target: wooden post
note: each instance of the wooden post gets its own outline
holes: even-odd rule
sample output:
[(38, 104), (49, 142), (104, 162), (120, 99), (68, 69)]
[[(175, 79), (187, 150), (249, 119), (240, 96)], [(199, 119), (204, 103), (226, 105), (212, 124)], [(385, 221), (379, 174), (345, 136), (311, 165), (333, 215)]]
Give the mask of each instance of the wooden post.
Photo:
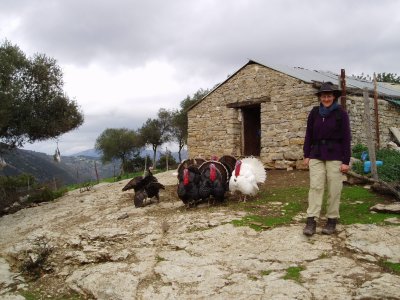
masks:
[(347, 110), (346, 105), (346, 84), (345, 73), (345, 69), (341, 69), (340, 83), (341, 85), (341, 105), (344, 110)]
[(166, 148), (166, 170), (168, 171), (169, 170), (168, 161), (169, 153), (167, 147)]
[(96, 161), (94, 161), (95, 172), (96, 174), (97, 183), (99, 183), (99, 177), (97, 167)]
[(147, 164), (147, 153), (145, 157), (145, 161), (144, 170), (143, 176), (144, 178), (146, 174)]
[(372, 124), (370, 116), (369, 95), (368, 89), (364, 88), (363, 92), (364, 104), (364, 119), (366, 132), (367, 142), (368, 149), (371, 166), (371, 171), (372, 177), (374, 180), (378, 180), (378, 178), (376, 162), (375, 145), (373, 141), (372, 128)]
[(379, 121), (379, 117), (378, 100), (377, 87), (376, 76), (374, 72), (373, 76), (374, 86), (374, 105), (375, 121), (376, 145), (377, 149), (380, 149), (380, 138)]

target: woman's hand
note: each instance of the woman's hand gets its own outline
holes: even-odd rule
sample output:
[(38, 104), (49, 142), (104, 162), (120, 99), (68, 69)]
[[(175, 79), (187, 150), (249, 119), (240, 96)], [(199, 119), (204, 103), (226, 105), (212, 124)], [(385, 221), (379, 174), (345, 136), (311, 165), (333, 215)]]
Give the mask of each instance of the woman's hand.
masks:
[(310, 158), (304, 158), (303, 163), (305, 166), (309, 166), (309, 164)]
[(342, 164), (341, 163), (340, 171), (343, 173), (347, 173), (348, 172), (350, 167), (348, 166), (350, 165)]

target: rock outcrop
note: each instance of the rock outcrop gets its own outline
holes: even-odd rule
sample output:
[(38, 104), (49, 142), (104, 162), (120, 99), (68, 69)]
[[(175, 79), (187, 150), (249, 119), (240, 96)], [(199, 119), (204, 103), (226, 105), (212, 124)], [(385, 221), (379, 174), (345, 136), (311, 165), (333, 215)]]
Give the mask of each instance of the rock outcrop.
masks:
[[(317, 234), (310, 238), (301, 235), (303, 224), (296, 223), (259, 232), (247, 227), (236, 227), (231, 224), (232, 220), (241, 218), (247, 213), (232, 210), (224, 206), (186, 210), (174, 195), (175, 187), (168, 187), (161, 195), (161, 202), (142, 208), (134, 208), (132, 194), (120, 192), (125, 181), (113, 184), (103, 183), (86, 192), (73, 191), (54, 202), (23, 210), (0, 218), (0, 299), (23, 299), (20, 291), (29, 290), (39, 284), (44, 295), (50, 298), (74, 292), (90, 299), (270, 299), (399, 299), (400, 276), (387, 271), (381, 266), (380, 261), (400, 263), (400, 226), (355, 225), (338, 225), (338, 235), (328, 236)], [(18, 268), (28, 255), (33, 261), (40, 245), (52, 249), (40, 278), (33, 282), (26, 281), (26, 275), (22, 276)], [(298, 277), (290, 279), (286, 275), (291, 268), (299, 268)]]

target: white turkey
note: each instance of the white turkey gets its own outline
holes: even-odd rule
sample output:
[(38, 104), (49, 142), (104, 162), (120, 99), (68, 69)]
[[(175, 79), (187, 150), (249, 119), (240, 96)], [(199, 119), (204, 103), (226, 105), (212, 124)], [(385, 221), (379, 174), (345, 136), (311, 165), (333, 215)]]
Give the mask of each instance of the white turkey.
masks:
[(231, 193), (240, 192), (244, 197), (243, 201), (246, 202), (246, 196), (253, 196), (257, 194), (259, 190), (258, 184), (264, 183), (267, 177), (265, 169), (261, 161), (256, 158), (252, 157), (248, 157), (237, 161), (231, 177), (229, 181), (229, 190)]

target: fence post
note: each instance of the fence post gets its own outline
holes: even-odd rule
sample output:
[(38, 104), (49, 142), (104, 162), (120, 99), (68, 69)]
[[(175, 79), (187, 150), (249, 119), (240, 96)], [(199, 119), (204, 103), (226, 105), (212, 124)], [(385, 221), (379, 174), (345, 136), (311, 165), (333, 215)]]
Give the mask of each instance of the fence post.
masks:
[(166, 170), (168, 171), (169, 170), (168, 161), (169, 153), (167, 147), (166, 148)]
[(370, 108), (369, 93), (367, 88), (364, 88), (363, 92), (364, 104), (364, 118), (366, 133), (368, 150), (371, 166), (371, 171), (372, 177), (374, 180), (378, 180), (377, 168), (376, 163), (375, 144), (374, 144), (372, 132), (372, 124), (370, 116)]
[(97, 183), (99, 183), (99, 177), (97, 167), (96, 161), (94, 161), (95, 174), (96, 174)]
[(346, 84), (345, 69), (341, 69), (340, 83), (341, 89), (341, 105), (344, 110), (347, 110), (346, 101)]
[(376, 143), (377, 149), (380, 149), (380, 138), (379, 119), (379, 113), (378, 100), (377, 85), (376, 76), (374, 72), (373, 76), (374, 86), (374, 105), (375, 121), (376, 139)]

